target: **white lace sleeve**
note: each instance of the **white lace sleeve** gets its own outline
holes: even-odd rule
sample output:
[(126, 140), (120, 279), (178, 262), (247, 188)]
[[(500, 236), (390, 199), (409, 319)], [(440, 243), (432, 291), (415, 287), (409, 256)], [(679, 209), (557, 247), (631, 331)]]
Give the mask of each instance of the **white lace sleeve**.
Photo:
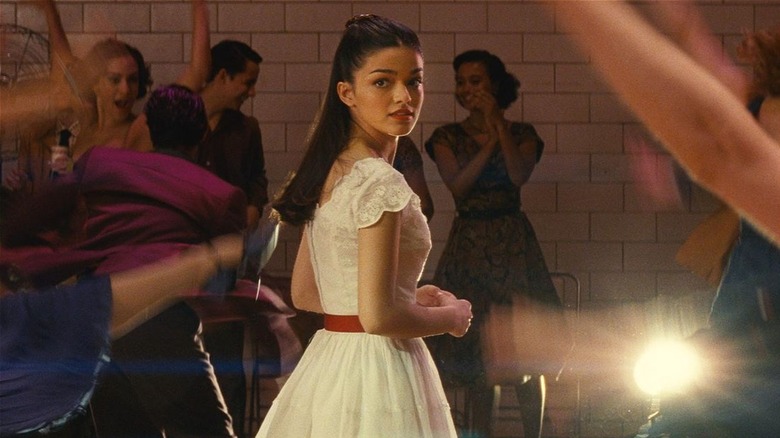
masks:
[(361, 176), (358, 190), (352, 204), (357, 227), (364, 228), (377, 222), (384, 211), (397, 212), (405, 208), (409, 203), (413, 193), (401, 174), (392, 168), (389, 164), (379, 161), (368, 160), (367, 165), (360, 167)]

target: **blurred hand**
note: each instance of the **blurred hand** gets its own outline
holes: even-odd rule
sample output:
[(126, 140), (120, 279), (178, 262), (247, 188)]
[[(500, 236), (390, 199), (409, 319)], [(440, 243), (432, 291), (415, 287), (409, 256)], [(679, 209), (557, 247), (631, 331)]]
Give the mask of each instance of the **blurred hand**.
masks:
[(483, 149), (494, 150), (498, 144), (499, 138), (499, 129), (506, 126), (506, 121), (504, 118), (503, 111), (499, 106), (495, 97), (490, 91), (480, 89), (471, 93), (464, 98), (464, 107), (470, 111), (478, 113), (481, 115), (484, 121), (485, 132), (487, 139), (483, 139), (477, 138)]
[(25, 188), (29, 180), (28, 176), (22, 171), (18, 169), (12, 169), (8, 175), (6, 175), (2, 182), (2, 186), (11, 191), (19, 191)]
[(498, 110), (498, 105), (495, 96), (488, 90), (477, 89), (466, 96), (464, 100), (464, 106), (467, 110), (480, 112), (486, 116), (492, 115), (496, 111)]
[(220, 268), (233, 268), (237, 267), (243, 257), (244, 245), (244, 240), (242, 235), (238, 234), (229, 234), (217, 237), (211, 240), (210, 243), (218, 259), (218, 264)]
[(52, 171), (60, 173), (67, 173), (72, 166), (72, 160), (68, 153), (68, 148), (56, 145), (50, 148), (51, 154), (50, 166)]

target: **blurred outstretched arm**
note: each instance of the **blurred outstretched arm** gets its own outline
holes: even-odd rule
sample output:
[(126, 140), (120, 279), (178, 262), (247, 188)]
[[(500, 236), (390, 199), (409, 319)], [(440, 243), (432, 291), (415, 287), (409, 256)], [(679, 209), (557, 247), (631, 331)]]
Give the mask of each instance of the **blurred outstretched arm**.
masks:
[(66, 73), (68, 66), (78, 59), (73, 54), (61, 21), (59, 13), (53, 0), (36, 0), (35, 4), (44, 14), (47, 25), (49, 46), (50, 46), (51, 68), (52, 78), (61, 78)]
[(655, 4), (663, 24), (667, 27), (668, 31), (683, 50), (702, 66), (708, 70), (735, 94), (747, 102), (750, 77), (730, 59), (723, 49), (721, 41), (714, 37), (698, 8), (689, 0), (676, 0), (674, 1), (660, 1)]
[(744, 99), (718, 77), (653, 27), (623, 1), (572, 1), (551, 3), (559, 20), (572, 32), (570, 36), (591, 58), (594, 66), (645, 124), (658, 137), (694, 180), (713, 192), (747, 218), (776, 242), (780, 242), (780, 181), (776, 174), (780, 168), (780, 146), (757, 122), (745, 107)]
[[(210, 61), (209, 11), (205, 0), (192, 0), (192, 14), (193, 24), (191, 54), (190, 62), (182, 73), (175, 81), (176, 84), (183, 85), (197, 93), (202, 89), (206, 81), (210, 67)], [(133, 122), (129, 129), (125, 142), (124, 147), (135, 150), (148, 151), (153, 148), (146, 121), (146, 116), (142, 112)]]

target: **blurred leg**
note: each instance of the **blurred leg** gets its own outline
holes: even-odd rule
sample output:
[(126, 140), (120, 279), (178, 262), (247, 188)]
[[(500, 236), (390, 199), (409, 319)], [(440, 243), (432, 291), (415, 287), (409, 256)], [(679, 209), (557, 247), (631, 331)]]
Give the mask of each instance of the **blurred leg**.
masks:
[(476, 438), (488, 438), (492, 437), (492, 416), (494, 391), (492, 386), (472, 386), (467, 389), (467, 400), (470, 405), (465, 408), (470, 411), (471, 418), (470, 427), (471, 437)]
[(543, 375), (534, 375), (531, 379), (522, 384), (515, 386), (518, 401), (520, 408), (524, 434), (524, 438), (541, 438), (545, 403), (546, 391), (545, 379)]
[(239, 438), (243, 437), (247, 390), (245, 373), (243, 365), (244, 337), (244, 321), (234, 321), (208, 325), (204, 329), (203, 337), (206, 350), (210, 357), (219, 386), (230, 414), (232, 418), (235, 432)]

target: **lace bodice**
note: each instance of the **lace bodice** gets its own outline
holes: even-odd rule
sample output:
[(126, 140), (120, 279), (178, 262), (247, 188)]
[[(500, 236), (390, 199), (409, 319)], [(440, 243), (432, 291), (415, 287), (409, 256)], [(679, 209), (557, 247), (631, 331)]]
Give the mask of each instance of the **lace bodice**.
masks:
[(359, 229), (367, 227), (377, 222), (385, 211), (400, 212), (402, 220), (397, 284), (399, 297), (414, 301), (416, 288), (431, 246), (430, 232), (420, 208), (420, 201), (405, 181), (402, 175), (381, 158), (367, 158), (356, 162), (351, 171), (334, 185), (330, 200), (316, 210), (313, 220), (306, 226), (315, 278), (319, 289), (323, 310), (330, 314), (356, 315), (358, 311), (357, 256), (357, 234)]

